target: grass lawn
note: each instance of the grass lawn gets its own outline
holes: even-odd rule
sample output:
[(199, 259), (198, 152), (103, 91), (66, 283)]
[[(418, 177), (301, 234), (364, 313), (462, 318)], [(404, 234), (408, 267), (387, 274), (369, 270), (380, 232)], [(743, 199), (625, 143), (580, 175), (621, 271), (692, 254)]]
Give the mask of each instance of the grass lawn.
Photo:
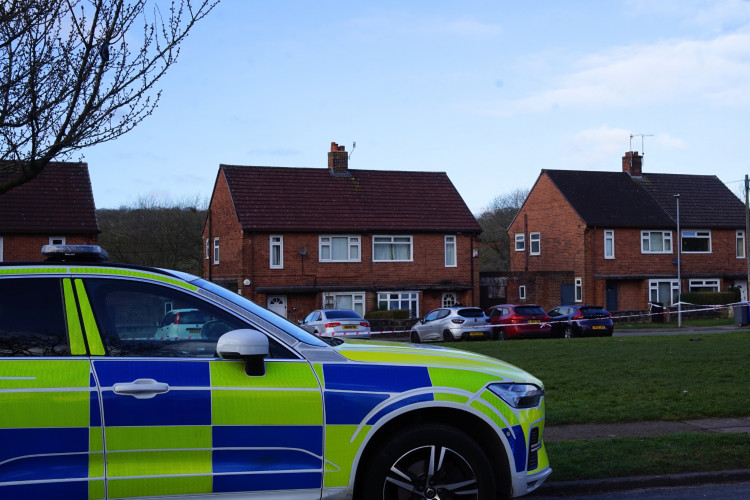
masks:
[[(630, 422), (641, 420), (681, 420), (718, 417), (744, 417), (750, 415), (750, 403), (745, 389), (750, 386), (750, 332), (733, 332), (724, 334), (635, 337), (552, 339), (514, 341), (462, 342), (453, 346), (505, 360), (532, 373), (544, 382), (546, 391), (547, 425)], [(560, 481), (747, 468), (750, 463), (750, 434), (677, 434), (659, 437), (606, 439), (545, 443), (554, 472), (551, 480)]]

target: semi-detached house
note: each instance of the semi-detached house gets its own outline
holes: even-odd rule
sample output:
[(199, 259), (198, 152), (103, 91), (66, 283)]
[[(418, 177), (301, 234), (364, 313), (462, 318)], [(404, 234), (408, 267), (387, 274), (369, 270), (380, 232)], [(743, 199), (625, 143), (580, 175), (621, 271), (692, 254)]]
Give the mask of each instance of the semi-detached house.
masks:
[(537, 302), (548, 308), (567, 303), (592, 303), (605, 306), (609, 311), (644, 310), (655, 301), (668, 306), (678, 301), (678, 291), (725, 291), (730, 287), (739, 287), (746, 299), (747, 268), (744, 204), (714, 175), (663, 174), (642, 172), (642, 154), (627, 152), (623, 158), (621, 172), (543, 170), (509, 229), (513, 282), (508, 288), (508, 301)]
[(261, 304), (292, 321), (302, 319), (312, 310), (324, 307), (349, 308), (363, 314), (374, 309), (408, 309), (414, 318), (433, 308), (458, 302), (468, 305), (478, 303), (477, 239), (481, 228), (447, 175), (441, 172), (431, 172), (348, 169), (349, 156), (344, 147), (332, 142), (327, 168), (304, 168), (220, 165), (203, 234), (205, 249), (204, 277)]

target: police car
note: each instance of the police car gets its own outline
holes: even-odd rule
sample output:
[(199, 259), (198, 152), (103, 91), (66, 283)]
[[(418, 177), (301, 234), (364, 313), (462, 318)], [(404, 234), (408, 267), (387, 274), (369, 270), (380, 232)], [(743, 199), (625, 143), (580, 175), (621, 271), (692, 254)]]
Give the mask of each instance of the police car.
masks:
[[(490, 499), (523, 495), (537, 488), (551, 473), (542, 436), (545, 422), (543, 384), (513, 365), (476, 354), (439, 347), (368, 341), (322, 340), (248, 300), (200, 278), (179, 272), (103, 262), (107, 253), (95, 246), (45, 246), (46, 262), (0, 266), (0, 499), (221, 498), (359, 499), (442, 498)], [(199, 332), (188, 336), (155, 336), (163, 317), (176, 310), (200, 311)]]

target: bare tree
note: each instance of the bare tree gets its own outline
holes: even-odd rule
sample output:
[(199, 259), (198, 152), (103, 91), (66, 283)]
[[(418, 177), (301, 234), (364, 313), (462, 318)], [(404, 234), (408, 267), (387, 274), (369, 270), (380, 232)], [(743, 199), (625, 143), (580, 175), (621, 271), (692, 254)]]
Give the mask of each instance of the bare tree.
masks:
[(154, 86), (177, 59), (180, 45), (194, 25), (211, 11), (220, 0), (153, 0), (3, 0), (0, 4), (0, 169), (9, 171), (8, 180), (0, 185), (0, 194), (34, 178), (53, 160), (67, 161), (76, 150), (112, 140), (130, 131), (154, 111), (161, 93)]
[(483, 230), (480, 239), (479, 257), (480, 271), (492, 271), (497, 272), (510, 270), (510, 241), (507, 230), (529, 194), (529, 189), (517, 189), (509, 193), (496, 197), (485, 211), (478, 215), (477, 219)]
[(97, 209), (97, 217), (101, 231), (97, 242), (108, 251), (111, 261), (173, 269), (201, 275), (203, 267), (203, 256), (202, 232), (207, 212), (207, 202), (194, 199), (176, 203), (164, 202), (148, 197), (141, 197), (135, 206), (113, 209)]

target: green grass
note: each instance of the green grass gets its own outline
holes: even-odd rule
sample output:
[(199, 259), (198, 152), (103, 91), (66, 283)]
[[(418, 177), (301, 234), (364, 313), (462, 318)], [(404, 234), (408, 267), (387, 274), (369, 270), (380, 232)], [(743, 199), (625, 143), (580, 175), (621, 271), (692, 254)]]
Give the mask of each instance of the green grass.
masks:
[[(720, 417), (745, 417), (750, 415), (746, 390), (750, 385), (750, 331), (703, 335), (697, 334), (660, 336), (476, 342), (455, 344), (460, 348), (502, 359), (531, 372), (545, 383), (547, 425), (632, 422), (653, 420), (668, 421)], [(546, 443), (553, 474), (551, 481), (562, 481), (747, 468), (750, 461), (750, 434), (692, 434), (688, 433), (662, 436), (551, 442)]]
[[(676, 315), (672, 315), (670, 322), (662, 323), (647, 322), (637, 323), (617, 323), (614, 330), (643, 329), (673, 329), (678, 328), (678, 320)], [(734, 324), (734, 318), (693, 318), (683, 317), (682, 324), (683, 327), (695, 326), (700, 327), (725, 326)]]
[(625, 438), (545, 443), (553, 470), (552, 481), (564, 481), (665, 474), (729, 470), (745, 468), (750, 461), (750, 434), (676, 434), (645, 438)]

